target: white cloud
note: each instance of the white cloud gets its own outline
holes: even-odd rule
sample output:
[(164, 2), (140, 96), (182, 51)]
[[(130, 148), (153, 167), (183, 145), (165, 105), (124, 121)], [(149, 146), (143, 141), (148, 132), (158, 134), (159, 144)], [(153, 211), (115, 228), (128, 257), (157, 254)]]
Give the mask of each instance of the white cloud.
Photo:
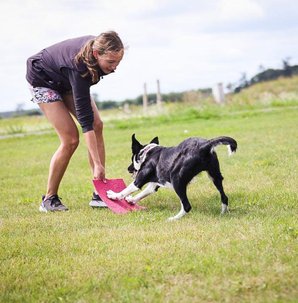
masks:
[(243, 21), (244, 20), (248, 20), (261, 18), (264, 16), (264, 12), (262, 6), (258, 3), (256, 1), (250, 0), (221, 0), (219, 4), (219, 9), (220, 17), (226, 20), (232, 21), (239, 20)]
[(156, 80), (160, 79), (162, 93), (213, 86), (217, 82), (236, 82), (244, 71), (249, 76), (257, 72), (260, 63), (267, 67), (279, 67), (282, 59), (289, 56), (292, 64), (297, 64), (298, 43), (293, 40), (298, 36), (296, 21), (298, 10), (289, 0), (283, 0), (283, 7), (278, 0), (216, 0), (212, 1), (192, 0), (187, 1), (177, 0), (128, 0), (124, 1), (116, 0), (55, 0), (49, 1), (27, 0), (11, 0), (0, 2), (1, 17), (0, 24), (2, 29), (0, 55), (2, 60), (0, 72), (1, 94), (0, 99), (1, 111), (15, 109), (17, 103), (25, 103), (32, 107), (25, 79), (25, 69), (26, 59), (44, 47), (65, 39), (87, 34), (98, 34), (103, 31), (111, 29), (118, 31), (123, 41), (129, 47), (116, 73), (107, 77), (91, 89), (99, 94), (101, 100), (135, 98), (142, 93), (143, 83), (147, 82), (149, 92), (156, 91)]

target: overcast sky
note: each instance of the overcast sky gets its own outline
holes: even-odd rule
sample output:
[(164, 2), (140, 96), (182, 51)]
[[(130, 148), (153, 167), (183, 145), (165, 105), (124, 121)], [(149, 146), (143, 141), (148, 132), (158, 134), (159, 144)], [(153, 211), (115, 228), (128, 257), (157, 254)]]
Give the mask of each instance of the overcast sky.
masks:
[(122, 101), (128, 98), (135, 98), (143, 93), (143, 84), (147, 82), (147, 92), (152, 93), (156, 92), (156, 80), (160, 79), (161, 93), (178, 92), (191, 89), (212, 87), (220, 81), (225, 85), (238, 81), (245, 72), (249, 78), (259, 72), (260, 65), (266, 68), (282, 68), (282, 60), (289, 57), (291, 65), (298, 64), (298, 5), (297, 0), (145, 0), (17, 0), (1, 1), (0, 8), (1, 47), (0, 52), (1, 63), (0, 76), (1, 84), (0, 111), (15, 110), (18, 105), (24, 103), (26, 109), (38, 107), (30, 102), (30, 95), (25, 78), (26, 59), (47, 46), (66, 39), (89, 34), (97, 35), (106, 30), (114, 30), (118, 32), (124, 43), (128, 48), (123, 59), (115, 73), (106, 77), (91, 89), (98, 94), (99, 100), (113, 100)]

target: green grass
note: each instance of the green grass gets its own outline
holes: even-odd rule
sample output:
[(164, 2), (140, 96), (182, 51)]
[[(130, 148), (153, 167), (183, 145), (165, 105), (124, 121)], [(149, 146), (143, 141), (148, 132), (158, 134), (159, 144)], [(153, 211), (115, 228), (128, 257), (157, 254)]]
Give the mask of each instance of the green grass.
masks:
[(255, 106), (256, 104), (280, 106), (286, 105), (297, 104), (298, 96), (298, 76), (294, 76), (290, 78), (286, 78), (280, 77), (279, 79), (258, 83), (254, 85), (242, 90), (239, 94), (233, 94), (228, 96), (227, 100), (233, 104), (244, 105), (250, 105)]
[[(197, 136), (209, 138), (221, 135), (230, 135), (238, 141), (239, 148), (235, 156), (228, 158), (226, 148), (221, 146), (217, 148), (226, 192), (230, 199), (230, 215), (220, 216), (220, 199), (217, 191), (204, 173), (193, 180), (188, 191), (193, 210), (179, 222), (166, 222), (167, 218), (177, 213), (180, 207), (177, 196), (171, 190), (163, 189), (141, 202), (148, 210), (124, 215), (117, 215), (106, 209), (94, 210), (87, 207), (93, 187), (83, 139), (71, 162), (61, 185), (60, 195), (71, 210), (65, 213), (43, 214), (38, 212), (40, 198), (45, 189), (49, 161), (59, 142), (53, 131), (38, 135), (28, 134), (22, 137), (13, 137), (0, 140), (1, 177), (0, 209), (0, 302), (238, 302), (298, 302), (297, 210), (297, 166), (297, 107), (291, 106), (241, 109), (237, 107), (177, 107), (161, 116), (120, 120), (112, 119), (103, 112), (107, 158), (107, 178), (123, 177), (128, 184), (131, 180), (126, 170), (130, 160), (130, 139), (133, 132), (143, 143), (158, 135), (162, 145), (175, 145), (186, 137)], [(34, 124), (30, 117), (29, 122), (24, 119), (22, 123), (23, 127)], [(5, 121), (1, 125), (5, 130)]]

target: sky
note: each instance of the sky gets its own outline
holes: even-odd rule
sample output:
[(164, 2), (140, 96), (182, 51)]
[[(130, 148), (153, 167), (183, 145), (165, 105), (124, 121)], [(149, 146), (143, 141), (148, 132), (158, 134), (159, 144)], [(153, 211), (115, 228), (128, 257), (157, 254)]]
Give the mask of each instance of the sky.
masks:
[(48, 46), (67, 39), (85, 35), (97, 35), (108, 30), (116, 30), (126, 47), (124, 56), (115, 73), (107, 76), (90, 90), (102, 101), (109, 100), (122, 101), (126, 99), (134, 99), (143, 93), (144, 82), (148, 93), (155, 93), (157, 89), (157, 80), (159, 80), (161, 93), (179, 92), (194, 89), (213, 87), (222, 82), (224, 86), (237, 82), (245, 72), (248, 79), (260, 71), (260, 67), (267, 68), (282, 68), (282, 60), (288, 59), (291, 65), (298, 64), (298, 6), (295, 0), (175, 0), (12, 0), (0, 2), (1, 47), (0, 52), (1, 63), (0, 74), (1, 91), (0, 100), (0, 112), (12, 111), (18, 108), (33, 109), (38, 107), (30, 101), (31, 97), (25, 77), (27, 58)]

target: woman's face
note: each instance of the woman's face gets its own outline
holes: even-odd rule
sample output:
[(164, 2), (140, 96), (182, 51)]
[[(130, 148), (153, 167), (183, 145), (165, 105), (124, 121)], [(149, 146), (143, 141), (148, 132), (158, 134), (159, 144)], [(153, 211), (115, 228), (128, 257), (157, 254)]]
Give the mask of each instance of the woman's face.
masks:
[(108, 74), (115, 71), (118, 65), (122, 59), (124, 54), (124, 51), (122, 50), (118, 52), (109, 52), (105, 54), (101, 55), (99, 55), (97, 51), (93, 51), (93, 54), (94, 56), (97, 60), (99, 66), (104, 73)]

